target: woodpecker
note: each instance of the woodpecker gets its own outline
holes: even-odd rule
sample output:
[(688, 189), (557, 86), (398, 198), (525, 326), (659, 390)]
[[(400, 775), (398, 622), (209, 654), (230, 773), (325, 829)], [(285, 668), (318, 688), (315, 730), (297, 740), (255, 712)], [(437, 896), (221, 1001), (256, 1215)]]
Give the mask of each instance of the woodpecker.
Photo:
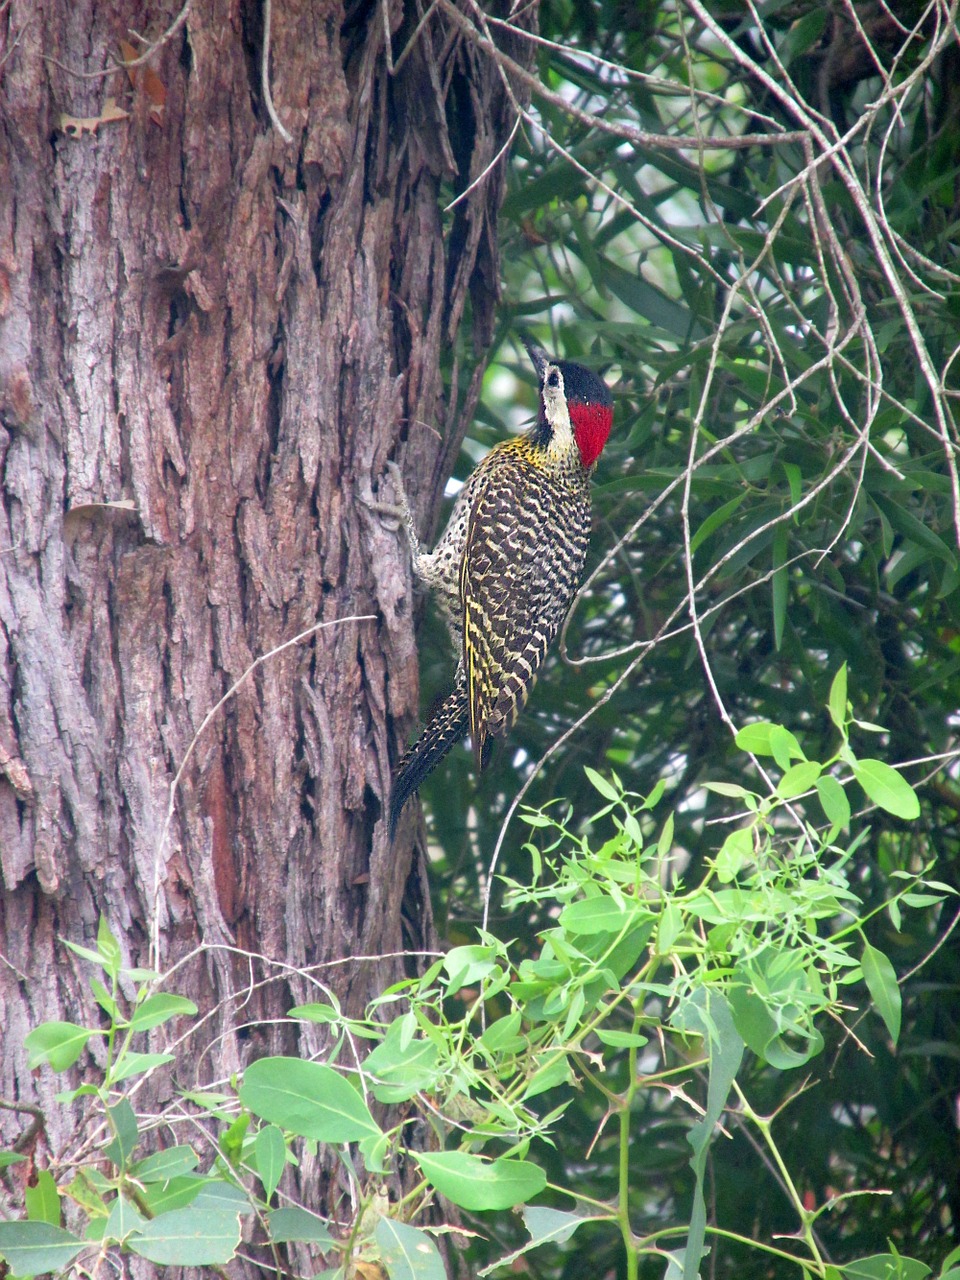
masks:
[(410, 544), (415, 578), (435, 591), (459, 661), (454, 689), (440, 704), (422, 734), (397, 766), (390, 800), (389, 829), (392, 840), (404, 804), (446, 754), (469, 731), (478, 772), (488, 763), (492, 742), (508, 733), (526, 702), (548, 648), (563, 622), (580, 582), (587, 551), (591, 521), (590, 479), (612, 427), (613, 399), (601, 377), (576, 363), (552, 359), (538, 347), (525, 343), (539, 379), (539, 413), (528, 434), (497, 444), (475, 469), (461, 489), (444, 532), (432, 553), (423, 552), (396, 464), (388, 464), (400, 506), (383, 508), (401, 516)]

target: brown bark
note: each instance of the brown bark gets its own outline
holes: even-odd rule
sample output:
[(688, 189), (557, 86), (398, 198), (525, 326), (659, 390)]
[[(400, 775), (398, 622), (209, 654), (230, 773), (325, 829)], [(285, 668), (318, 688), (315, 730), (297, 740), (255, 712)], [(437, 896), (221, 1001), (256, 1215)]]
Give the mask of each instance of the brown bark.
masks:
[[(388, 74), (383, 13), (392, 23), (394, 58), (415, 33), (417, 5), (274, 0), (270, 78), (278, 116), (294, 140), (287, 146), (269, 122), (259, 84), (264, 15), (258, 0), (204, 0), (141, 71), (81, 77), (110, 65), (133, 28), (155, 39), (170, 25), (180, 5), (139, 6), (134, 0), (13, 0), (0, 13), (0, 870), (0, 1096), (41, 1105), (45, 1125), (32, 1154), (54, 1168), (83, 1129), (83, 1109), (51, 1102), (63, 1079), (27, 1071), (22, 1037), (44, 1018), (97, 1024), (87, 965), (62, 947), (59, 937), (90, 944), (102, 912), (122, 942), (126, 964), (147, 965), (155, 929), (165, 970), (201, 946), (245, 949), (298, 968), (434, 945), (424, 867), (407, 840), (388, 848), (383, 814), (397, 740), (406, 741), (418, 702), (407, 549), (364, 505), (390, 456), (400, 457), (421, 511), (434, 511), (479, 387), (455, 365), (447, 397), (439, 366), (469, 311), (475, 355), (489, 342), (497, 277), (495, 222), (503, 178), (499, 164), (445, 220), (441, 207), (492, 162), (509, 133), (510, 107), (498, 72), (434, 12), (396, 76)], [(260, 1051), (315, 1051), (315, 1036), (269, 1023), (315, 989), (222, 948), (192, 959), (171, 986), (214, 1014), (176, 1067), (180, 1086), (224, 1078)], [(322, 977), (355, 1011), (403, 971), (398, 958), (334, 964)], [(333, 625), (261, 664), (200, 735), (179, 788), (168, 838), (163, 837), (171, 781), (207, 713), (256, 658), (321, 620)], [(172, 1082), (158, 1074), (138, 1097), (145, 1112), (164, 1103)], [(0, 1133), (11, 1143), (30, 1118), (0, 1111)]]

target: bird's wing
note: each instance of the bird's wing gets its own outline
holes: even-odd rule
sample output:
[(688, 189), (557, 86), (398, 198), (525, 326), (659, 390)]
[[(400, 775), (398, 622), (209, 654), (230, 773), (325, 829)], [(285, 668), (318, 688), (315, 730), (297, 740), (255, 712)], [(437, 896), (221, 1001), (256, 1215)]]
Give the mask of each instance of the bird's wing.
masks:
[(566, 615), (583, 567), (589, 533), (589, 500), (586, 494), (558, 485), (556, 478), (539, 466), (515, 464), (494, 470), (476, 498), (469, 519), (460, 579), (464, 618), (464, 647), (472, 742), (478, 767), (482, 768), (489, 758), (489, 737), (500, 738), (513, 726), (529, 695), (548, 648)]

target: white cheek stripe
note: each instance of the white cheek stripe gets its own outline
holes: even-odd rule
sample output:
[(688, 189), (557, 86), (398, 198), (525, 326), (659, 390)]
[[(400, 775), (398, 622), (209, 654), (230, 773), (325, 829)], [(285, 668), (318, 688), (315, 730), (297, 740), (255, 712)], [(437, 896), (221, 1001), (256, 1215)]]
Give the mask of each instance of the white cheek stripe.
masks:
[(543, 397), (546, 416), (553, 430), (552, 438), (547, 448), (547, 456), (551, 461), (569, 453), (574, 441), (574, 435), (565, 394), (562, 375), (557, 371), (559, 382), (557, 387), (548, 386), (547, 380), (553, 368), (549, 365), (544, 372)]

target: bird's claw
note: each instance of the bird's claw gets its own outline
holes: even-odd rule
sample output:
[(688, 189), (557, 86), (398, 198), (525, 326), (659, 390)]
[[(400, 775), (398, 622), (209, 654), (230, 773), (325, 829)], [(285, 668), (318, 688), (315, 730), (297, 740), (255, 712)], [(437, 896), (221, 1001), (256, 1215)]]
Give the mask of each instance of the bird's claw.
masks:
[(402, 471), (396, 460), (388, 459), (385, 464), (385, 469), (398, 493), (402, 493), (404, 489), (402, 477)]
[(393, 533), (403, 526), (405, 519), (405, 512), (402, 502), (403, 488), (400, 468), (394, 461), (388, 460), (385, 465), (385, 471), (398, 495), (400, 495), (400, 500), (388, 501), (372, 494), (362, 497), (363, 504), (380, 516), (386, 517), (389, 523), (385, 525)]

